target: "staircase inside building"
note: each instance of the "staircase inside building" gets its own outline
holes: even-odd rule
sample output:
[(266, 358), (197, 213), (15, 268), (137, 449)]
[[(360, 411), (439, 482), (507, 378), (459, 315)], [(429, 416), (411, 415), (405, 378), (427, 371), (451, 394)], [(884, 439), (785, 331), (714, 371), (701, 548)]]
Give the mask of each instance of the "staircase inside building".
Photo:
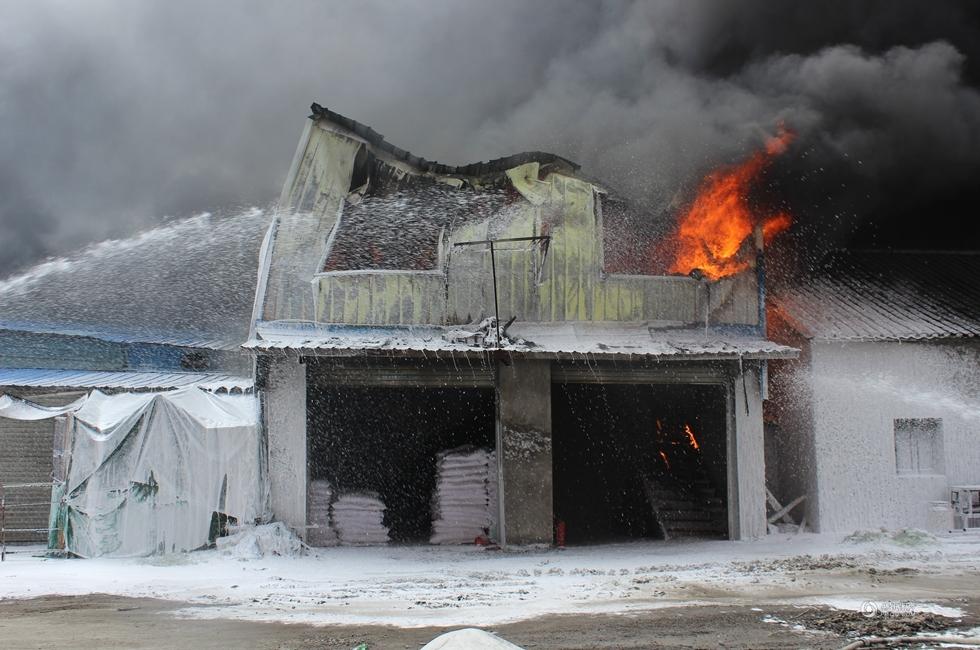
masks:
[(727, 509), (724, 501), (713, 486), (698, 454), (675, 448), (668, 459), (655, 464), (655, 470), (643, 476), (644, 490), (651, 508), (665, 539), (696, 538), (716, 539), (727, 538)]

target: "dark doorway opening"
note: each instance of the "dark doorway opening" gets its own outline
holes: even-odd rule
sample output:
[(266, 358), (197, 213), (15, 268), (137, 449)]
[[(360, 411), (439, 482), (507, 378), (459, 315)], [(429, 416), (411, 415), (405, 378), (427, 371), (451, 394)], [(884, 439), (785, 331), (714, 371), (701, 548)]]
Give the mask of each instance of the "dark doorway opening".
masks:
[(565, 522), (567, 543), (588, 543), (638, 538), (727, 537), (727, 402), (724, 387), (716, 385), (672, 384), (568, 384), (556, 384), (552, 390), (554, 495), (556, 519)]
[(414, 387), (318, 385), (313, 380), (308, 387), (308, 480), (328, 480), (336, 492), (375, 491), (386, 506), (385, 524), (393, 541), (428, 542), (431, 528), (431, 501), (436, 478), (436, 456), (438, 452), (463, 445), (495, 448), (493, 391), (483, 388)]

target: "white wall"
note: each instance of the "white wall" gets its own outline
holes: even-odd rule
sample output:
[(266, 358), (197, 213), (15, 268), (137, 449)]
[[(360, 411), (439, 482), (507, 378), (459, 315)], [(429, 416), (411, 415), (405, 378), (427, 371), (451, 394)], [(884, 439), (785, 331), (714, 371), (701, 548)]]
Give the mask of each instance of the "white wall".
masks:
[[(910, 343), (813, 343), (809, 379), (812, 401), (818, 530), (841, 532), (874, 527), (927, 527), (929, 501), (948, 499), (947, 485), (961, 483), (980, 483), (980, 343)], [(942, 418), (945, 475), (919, 476), (897, 475), (895, 461), (894, 418)]]
[(306, 366), (299, 363), (297, 359), (281, 358), (272, 360), (263, 397), (266, 427), (268, 440), (270, 497), (274, 518), (284, 523), (305, 539), (307, 479), (306, 399), (307, 395), (306, 378)]
[(738, 498), (738, 539), (752, 539), (766, 535), (765, 465), (763, 420), (759, 365), (746, 363), (742, 376), (736, 376), (733, 387), (735, 430), (735, 447), (732, 460), (736, 463), (737, 471), (735, 479)]

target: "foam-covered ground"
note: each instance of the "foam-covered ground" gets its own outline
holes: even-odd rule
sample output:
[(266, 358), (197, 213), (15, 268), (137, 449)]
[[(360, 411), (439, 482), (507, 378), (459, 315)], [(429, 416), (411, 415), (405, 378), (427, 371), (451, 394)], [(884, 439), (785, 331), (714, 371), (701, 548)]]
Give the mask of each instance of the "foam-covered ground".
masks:
[(753, 542), (638, 543), (504, 552), (471, 547), (392, 546), (330, 548), (292, 556), (245, 554), (219, 550), (132, 560), (109, 559), (73, 560), (47, 558), (18, 547), (0, 567), (0, 598), (28, 598), (45, 595), (107, 594), (157, 598), (186, 603), (182, 616), (337, 624), (380, 623), (399, 626), (489, 625), (555, 613), (609, 613), (698, 604), (718, 604), (759, 606), (832, 604), (844, 608), (913, 609), (957, 616), (957, 596), (973, 594), (980, 575), (980, 534), (956, 534), (937, 538), (927, 535), (866, 534), (850, 538), (806, 534), (775, 535)]

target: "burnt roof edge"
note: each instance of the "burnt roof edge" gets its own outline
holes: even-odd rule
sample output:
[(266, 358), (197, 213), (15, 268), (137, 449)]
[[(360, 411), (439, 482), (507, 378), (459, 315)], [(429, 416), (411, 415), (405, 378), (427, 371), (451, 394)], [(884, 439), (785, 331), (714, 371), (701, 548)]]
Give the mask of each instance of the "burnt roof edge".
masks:
[(447, 165), (419, 157), (386, 141), (382, 135), (370, 127), (333, 111), (314, 102), (311, 106), (310, 120), (325, 120), (338, 125), (362, 138), (375, 147), (386, 152), (399, 160), (407, 163), (424, 172), (447, 175), (478, 176), (496, 172), (501, 172), (514, 167), (531, 162), (543, 164), (560, 163), (568, 166), (573, 171), (577, 171), (581, 168), (577, 163), (552, 153), (537, 151), (524, 152), (484, 162), (480, 162), (459, 166)]

